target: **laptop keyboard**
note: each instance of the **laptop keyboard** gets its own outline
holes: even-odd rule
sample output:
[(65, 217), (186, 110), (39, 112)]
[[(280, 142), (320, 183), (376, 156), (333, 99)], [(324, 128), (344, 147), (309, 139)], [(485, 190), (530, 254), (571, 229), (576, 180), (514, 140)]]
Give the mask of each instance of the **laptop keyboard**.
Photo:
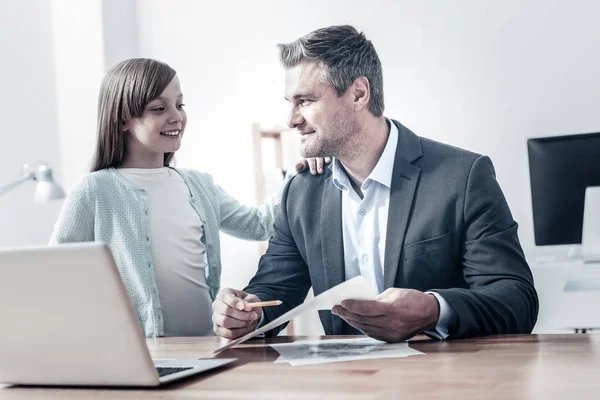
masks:
[(156, 367), (156, 369), (159, 375), (159, 377), (161, 377), (182, 371), (192, 369), (192, 367)]

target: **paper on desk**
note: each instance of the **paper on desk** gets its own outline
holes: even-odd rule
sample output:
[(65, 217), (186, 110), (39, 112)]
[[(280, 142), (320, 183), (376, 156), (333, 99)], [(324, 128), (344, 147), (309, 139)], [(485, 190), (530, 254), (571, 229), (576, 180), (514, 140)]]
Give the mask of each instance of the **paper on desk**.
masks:
[(371, 359), (390, 358), (398, 358), (425, 354), (409, 347), (408, 342), (392, 343), (388, 343), (370, 338), (360, 338), (356, 339), (333, 339), (302, 341), (296, 341), (292, 343), (276, 344), (270, 345), (281, 355), (274, 363), (283, 363), (287, 362), (294, 366), (298, 366), (336, 362)]
[(320, 294), (298, 306), (258, 329), (230, 342), (214, 351), (215, 354), (243, 342), (258, 335), (266, 332), (278, 326), (307, 311), (320, 310), (330, 310), (333, 306), (338, 305), (344, 300), (350, 299), (359, 300), (372, 300), (376, 299), (377, 295), (374, 288), (368, 280), (361, 276), (357, 276), (338, 285)]

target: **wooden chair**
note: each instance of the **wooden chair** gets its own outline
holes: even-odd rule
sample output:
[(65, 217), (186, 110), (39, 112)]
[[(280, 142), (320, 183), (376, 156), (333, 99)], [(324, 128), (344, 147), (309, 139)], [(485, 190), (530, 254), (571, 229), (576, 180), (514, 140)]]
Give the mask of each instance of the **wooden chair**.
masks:
[[(263, 166), (263, 140), (272, 140), (274, 147), (274, 166), (284, 174), (283, 155), (284, 152), (283, 147), (282, 134), (287, 128), (280, 128), (262, 129), (259, 123), (254, 123), (252, 126), (253, 139), (254, 161), (254, 166), (256, 190), (256, 198), (257, 204), (263, 204), (266, 197), (266, 178)], [(294, 334), (293, 319), (287, 325), (285, 334), (290, 335)], [(267, 242), (260, 242), (261, 255), (265, 253), (267, 248)]]

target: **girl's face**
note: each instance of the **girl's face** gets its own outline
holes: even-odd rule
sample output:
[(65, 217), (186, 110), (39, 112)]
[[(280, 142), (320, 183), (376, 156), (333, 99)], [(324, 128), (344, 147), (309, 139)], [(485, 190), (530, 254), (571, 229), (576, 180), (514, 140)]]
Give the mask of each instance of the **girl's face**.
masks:
[(142, 116), (126, 122), (124, 128), (128, 135), (127, 141), (128, 147), (127, 154), (123, 164), (124, 167), (145, 168), (158, 168), (164, 165), (164, 153), (174, 152), (179, 149), (187, 120), (186, 113), (184, 109), (183, 98), (178, 77), (175, 76), (158, 98), (151, 101), (146, 107)]

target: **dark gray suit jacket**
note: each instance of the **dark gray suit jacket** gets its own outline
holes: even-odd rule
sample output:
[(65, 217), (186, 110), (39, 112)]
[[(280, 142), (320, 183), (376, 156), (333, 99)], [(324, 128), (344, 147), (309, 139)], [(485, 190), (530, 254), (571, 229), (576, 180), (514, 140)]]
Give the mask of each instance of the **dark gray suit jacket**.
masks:
[[(489, 334), (530, 333), (537, 319), (538, 300), (529, 266), (526, 262), (517, 235), (517, 226), (495, 177), (495, 171), (489, 158), (418, 136), (394, 120), (398, 128), (399, 136), (393, 172), (385, 246), (384, 277), (385, 288), (393, 287), (436, 291), (445, 298), (457, 315), (457, 319), (450, 328), (450, 338)], [(328, 169), (322, 176), (310, 176), (307, 172), (294, 177), (284, 191), (281, 211), (275, 221), (275, 230), (266, 253), (261, 259), (257, 273), (244, 290), (257, 295), (263, 301), (277, 299), (283, 300), (282, 306), (263, 308), (266, 323), (303, 302), (311, 285), (317, 295), (345, 280), (341, 208), (341, 193), (332, 182), (331, 173)], [(352, 334), (358, 332), (328, 311), (319, 311), (325, 334)], [(268, 333), (275, 336), (282, 326)]]

